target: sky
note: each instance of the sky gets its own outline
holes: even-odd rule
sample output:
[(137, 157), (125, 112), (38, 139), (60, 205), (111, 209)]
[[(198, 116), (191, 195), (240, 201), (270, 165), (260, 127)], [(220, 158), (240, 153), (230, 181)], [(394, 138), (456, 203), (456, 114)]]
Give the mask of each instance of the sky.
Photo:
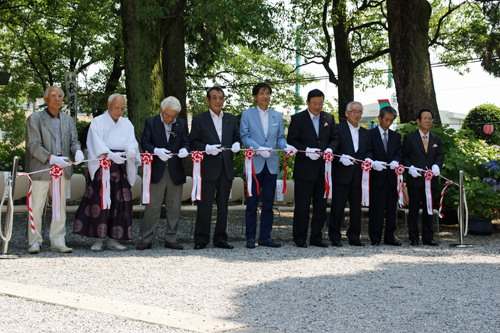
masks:
[[(486, 103), (492, 103), (500, 108), (500, 78), (495, 78), (483, 70), (479, 63), (469, 63), (470, 72), (461, 75), (450, 69), (443, 67), (438, 67), (432, 68), (438, 107), (441, 110), (466, 114), (475, 106)], [(392, 89), (387, 89), (384, 87), (378, 87), (364, 91), (355, 90), (355, 99), (363, 104), (367, 104), (376, 103), (378, 99), (390, 99), (391, 95), (395, 90), (394, 85)], [(321, 90), (325, 93), (326, 97), (332, 104), (336, 105), (334, 98), (338, 97), (336, 85), (329, 83), (326, 79), (322, 81), (306, 85), (301, 87), (301, 95), (305, 100), (309, 91), (316, 88)], [(310, 66), (303, 67), (304, 71), (312, 73), (316, 76), (323, 76), (327, 74), (323, 67), (318, 65), (314, 67)]]

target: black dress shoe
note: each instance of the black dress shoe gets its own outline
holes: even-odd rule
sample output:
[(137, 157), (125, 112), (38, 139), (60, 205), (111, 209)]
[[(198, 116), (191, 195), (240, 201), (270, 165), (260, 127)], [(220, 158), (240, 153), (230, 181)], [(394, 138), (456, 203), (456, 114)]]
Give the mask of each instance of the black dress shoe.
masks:
[(410, 245), (413, 246), (418, 246), (418, 244), (419, 246), (418, 241), (410, 241)]
[(401, 246), (402, 244), (401, 242), (395, 241), (391, 241), (387, 242), (384, 242), (385, 245), (397, 246)]
[(206, 246), (206, 244), (202, 242), (199, 242), (195, 244), (194, 249), (196, 250), (200, 250), (205, 248)]
[(423, 241), (423, 245), (434, 246), (438, 246), (438, 243), (432, 240), (428, 241)]
[(310, 245), (313, 246), (327, 248), (328, 246), (328, 244), (321, 242), (311, 242)]
[(342, 244), (340, 240), (334, 240), (336, 241), (332, 241), (331, 244), (332, 246), (337, 247), (342, 247)]
[(349, 245), (354, 246), (364, 246), (366, 245), (358, 240), (349, 240)]
[(380, 241), (372, 241), (371, 244), (373, 246), (379, 246), (380, 245)]
[(296, 246), (302, 248), (307, 248), (307, 243), (303, 242), (296, 242)]
[(224, 240), (222, 241), (221, 241), (216, 244), (213, 245), (217, 248), (229, 249), (233, 249), (235, 247), (227, 243), (228, 242)]

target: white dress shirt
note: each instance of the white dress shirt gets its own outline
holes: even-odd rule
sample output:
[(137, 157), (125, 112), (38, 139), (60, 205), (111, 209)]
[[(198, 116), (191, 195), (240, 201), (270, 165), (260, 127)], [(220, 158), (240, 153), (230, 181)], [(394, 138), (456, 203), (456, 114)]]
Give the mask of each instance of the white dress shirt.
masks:
[(163, 124), (164, 124), (165, 130), (167, 140), (167, 144), (169, 141), (170, 135), (172, 131), (172, 127), (173, 125), (176, 121), (176, 119), (169, 124), (166, 123), (161, 115), (160, 114), (160, 118)]
[(359, 130), (360, 128), (359, 123), (357, 127), (355, 127), (348, 122), (347, 121), (350, 131), (353, 142), (354, 151), (355, 151), (356, 153), (359, 148)]
[(212, 118), (213, 122), (219, 138), (220, 142), (222, 142), (222, 122), (223, 114), (225, 114), (221, 111), (219, 115), (215, 114), (212, 110), (209, 109), (210, 114)]
[[(308, 108), (307, 110), (311, 118), (311, 120), (313, 124), (313, 126), (317, 132), (316, 134), (319, 135), (319, 120), (320, 114), (316, 115), (316, 116), (312, 114), (309, 110)], [(315, 122), (317, 122), (317, 125), (316, 125), (315, 126)], [(315, 127), (317, 126), (317, 128)]]
[(261, 121), (264, 132), (264, 137), (267, 138), (268, 130), (268, 122), (269, 114), (268, 109), (266, 110), (261, 110), (257, 105), (257, 109), (258, 109)]

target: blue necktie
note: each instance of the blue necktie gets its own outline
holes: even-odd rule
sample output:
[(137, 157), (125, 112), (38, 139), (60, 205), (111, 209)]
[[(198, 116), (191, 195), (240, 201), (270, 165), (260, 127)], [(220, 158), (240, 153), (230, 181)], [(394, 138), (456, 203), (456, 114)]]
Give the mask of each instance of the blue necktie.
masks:
[(313, 119), (313, 125), (315, 129), (317, 136), (318, 138), (319, 134), (319, 116), (314, 116)]

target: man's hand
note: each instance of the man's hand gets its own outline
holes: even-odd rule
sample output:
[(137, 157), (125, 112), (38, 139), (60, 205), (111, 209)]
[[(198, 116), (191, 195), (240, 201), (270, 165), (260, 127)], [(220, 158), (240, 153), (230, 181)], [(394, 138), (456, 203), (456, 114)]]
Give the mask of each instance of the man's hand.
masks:
[(133, 160), (131, 159), (133, 159), (137, 156), (137, 152), (133, 150), (129, 150), (127, 153), (127, 159)]
[(162, 161), (166, 161), (172, 157), (171, 153), (172, 152), (164, 148), (155, 148), (154, 150), (154, 154), (156, 154)]
[(390, 164), (390, 169), (394, 170), (396, 168), (399, 166), (399, 162), (394, 160), (394, 162), (393, 160)]
[(219, 147), (221, 146), (220, 144), (212, 145), (207, 144), (205, 148), (206, 153), (211, 155), (216, 156), (218, 153), (222, 151)]
[(233, 153), (237, 153), (241, 150), (241, 146), (239, 142), (234, 142), (232, 146), (231, 150)]
[(68, 157), (61, 156), (51, 155), (50, 160), (50, 164), (53, 165), (55, 165), (54, 164), (59, 166), (62, 167), (71, 163)]
[(182, 148), (179, 150), (178, 157), (180, 158), (184, 158), (188, 156), (189, 154), (186, 148)]
[(256, 153), (260, 155), (264, 158), (267, 158), (271, 156), (271, 152), (268, 151), (271, 150), (271, 147), (259, 147), (256, 152)]
[(297, 149), (294, 146), (287, 144), (284, 149), (288, 155), (291, 152), (290, 156), (292, 156), (296, 154), (297, 153)]
[(126, 159), (121, 156), (123, 153), (119, 153), (109, 152), (107, 156), (107, 158), (111, 160), (115, 163), (117, 164), (121, 164), (125, 163)]
[(84, 155), (82, 151), (81, 150), (77, 150), (75, 154), (75, 164), (77, 165), (81, 163), (84, 159)]
[(307, 147), (306, 150), (306, 156), (310, 158), (310, 159), (314, 161), (319, 159), (321, 155), (316, 153), (317, 152), (321, 151), (320, 150), (319, 148), (311, 148)]
[(374, 161), (373, 164), (373, 169), (377, 171), (381, 171), (387, 168), (385, 165), (382, 164), (385, 162), (379, 161)]
[(353, 157), (349, 155), (342, 154), (341, 159), (340, 157), (340, 162), (345, 166), (350, 166), (354, 164), (351, 159), (353, 159)]
[(416, 170), (416, 168), (412, 165), (409, 169), (409, 171), (408, 171), (411, 176), (415, 178), (423, 176)]
[(434, 175), (435, 176), (439, 176), (440, 174), (440, 169), (438, 165), (434, 164), (432, 167), (432, 171)]

